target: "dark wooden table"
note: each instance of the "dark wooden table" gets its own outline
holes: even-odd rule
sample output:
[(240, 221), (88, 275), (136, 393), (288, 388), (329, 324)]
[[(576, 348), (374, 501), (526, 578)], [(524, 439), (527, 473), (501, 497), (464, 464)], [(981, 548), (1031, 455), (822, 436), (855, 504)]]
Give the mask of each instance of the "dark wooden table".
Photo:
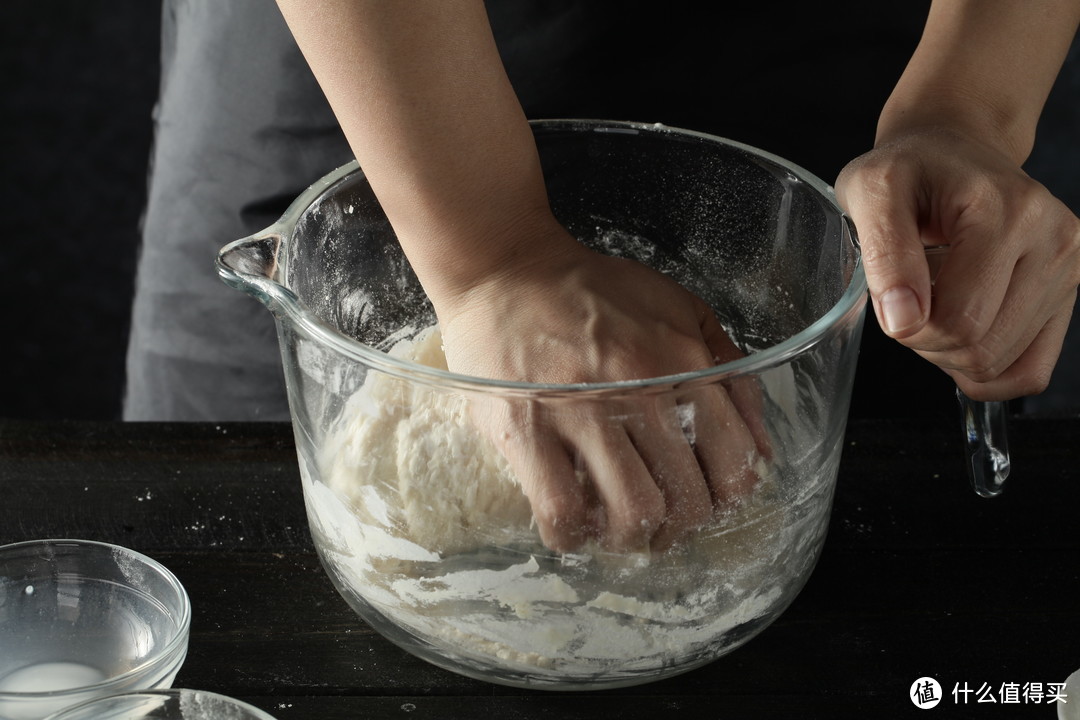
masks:
[[(770, 628), (742, 648), (704, 668), (669, 680), (618, 691), (563, 693), (517, 690), (459, 677), (415, 659), (372, 632), (337, 595), (319, 565), (307, 530), (291, 429), (279, 424), (42, 424), (0, 421), (0, 544), (45, 537), (75, 537), (118, 543), (153, 556), (175, 572), (187, 588), (194, 607), (190, 652), (175, 685), (239, 696), (282, 720), (356, 718), (461, 719), (569, 718), (891, 718), (895, 717), (1056, 718), (1053, 703), (1005, 703), (1015, 689), (1061, 682), (1080, 665), (1080, 420), (1016, 420), (1012, 427), (1014, 473), (1005, 495), (992, 501), (976, 498), (963, 476), (957, 427), (920, 421), (854, 421), (849, 428), (829, 537), (815, 574), (791, 608)], [(924, 675), (940, 681), (945, 698), (927, 717), (909, 700), (910, 685)]]

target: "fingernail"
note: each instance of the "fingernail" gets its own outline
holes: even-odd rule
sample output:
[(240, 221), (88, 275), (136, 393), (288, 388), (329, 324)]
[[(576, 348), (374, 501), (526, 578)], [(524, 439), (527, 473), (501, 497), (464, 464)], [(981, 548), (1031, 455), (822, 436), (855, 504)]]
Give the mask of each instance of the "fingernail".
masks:
[(922, 312), (916, 295), (910, 288), (904, 287), (892, 288), (882, 295), (879, 302), (886, 331), (890, 334), (896, 334), (904, 331), (920, 322), (922, 318)]

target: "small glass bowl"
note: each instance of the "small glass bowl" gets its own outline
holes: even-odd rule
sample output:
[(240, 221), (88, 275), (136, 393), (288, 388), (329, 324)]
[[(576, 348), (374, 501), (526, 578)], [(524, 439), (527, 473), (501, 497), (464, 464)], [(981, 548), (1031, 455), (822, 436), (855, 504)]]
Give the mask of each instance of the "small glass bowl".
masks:
[(191, 613), (189, 598), (178, 579), (159, 563), (130, 549), (100, 542), (54, 538), (0, 546), (0, 672), (0, 717), (4, 720), (37, 720), (66, 707), (98, 697), (131, 691), (170, 687), (187, 654)]
[(50, 716), (47, 720), (265, 720), (276, 720), (272, 716), (257, 708), (241, 701), (215, 693), (185, 689), (174, 689), (120, 694), (93, 700), (68, 708)]

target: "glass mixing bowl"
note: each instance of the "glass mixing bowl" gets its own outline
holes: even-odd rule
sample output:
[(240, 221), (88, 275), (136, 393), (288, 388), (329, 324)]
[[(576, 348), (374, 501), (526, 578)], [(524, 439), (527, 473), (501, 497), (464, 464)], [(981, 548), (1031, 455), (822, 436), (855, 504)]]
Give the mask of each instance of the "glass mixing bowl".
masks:
[[(276, 317), (311, 531), (324, 566), (339, 592), (367, 623), (406, 650), (449, 670), (501, 684), (558, 689), (592, 689), (637, 684), (689, 670), (729, 652), (765, 628), (791, 603), (812, 570), (824, 541), (843, 439), (867, 288), (853, 231), (826, 184), (787, 161), (732, 141), (656, 125), (595, 121), (543, 121), (532, 124), (554, 213), (571, 233), (596, 250), (638, 260), (678, 280), (710, 305), (745, 357), (701, 371), (670, 377), (596, 385), (543, 386), (466, 377), (445, 370), (433, 312), (358, 166), (344, 166), (312, 187), (269, 229), (224, 247), (217, 262), (224, 281), (260, 299)], [(698, 453), (727, 438), (697, 407), (710, 393), (748, 387), (768, 441), (753, 467), (754, 490), (719, 509), (709, 523), (666, 551), (614, 552), (594, 542), (572, 552), (554, 553), (541, 542), (528, 503), (506, 462), (470, 419), (494, 402), (555, 423), (587, 413), (598, 422), (628, 423), (656, 401), (677, 405), (680, 430)], [(589, 484), (587, 460), (575, 457), (577, 480)]]

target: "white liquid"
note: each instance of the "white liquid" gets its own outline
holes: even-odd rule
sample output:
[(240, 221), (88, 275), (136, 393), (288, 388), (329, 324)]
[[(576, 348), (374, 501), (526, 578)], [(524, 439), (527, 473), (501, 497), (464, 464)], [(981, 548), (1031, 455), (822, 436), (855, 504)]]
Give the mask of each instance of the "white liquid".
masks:
[(54, 698), (35, 700), (24, 699), (5, 701), (2, 693), (43, 693), (69, 690), (94, 684), (106, 679), (106, 674), (97, 668), (80, 663), (61, 661), (39, 663), (21, 668), (0, 678), (0, 718), (7, 720), (39, 720), (65, 707), (88, 700), (95, 696), (94, 692), (73, 693)]
[(0, 692), (48, 692), (64, 690), (95, 684), (107, 678), (100, 669), (85, 664), (72, 662), (44, 662), (21, 668), (5, 676), (0, 679)]

